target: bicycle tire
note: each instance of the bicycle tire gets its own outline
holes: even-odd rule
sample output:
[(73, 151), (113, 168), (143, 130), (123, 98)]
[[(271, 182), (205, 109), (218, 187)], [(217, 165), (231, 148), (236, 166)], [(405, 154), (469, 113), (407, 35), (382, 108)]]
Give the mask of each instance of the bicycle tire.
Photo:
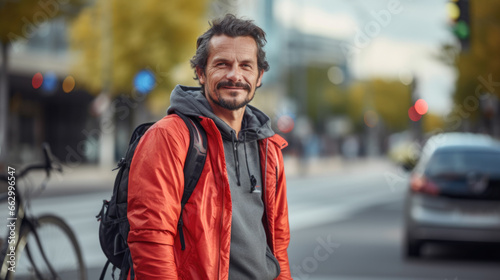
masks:
[[(37, 234), (44, 252), (46, 254), (48, 261), (58, 276), (56, 279), (65, 280), (65, 279), (86, 280), (87, 276), (86, 268), (83, 260), (83, 256), (75, 235), (71, 229), (61, 218), (51, 215), (45, 215), (37, 218), (35, 228)], [(7, 280), (42, 280), (54, 280), (54, 277), (43, 258), (38, 245), (32, 228), (28, 226), (23, 229), (16, 248), (16, 272), (7, 274)], [(43, 277), (37, 276), (33, 267), (33, 263), (38, 269)], [(32, 263), (28, 255), (28, 251), (33, 259)]]

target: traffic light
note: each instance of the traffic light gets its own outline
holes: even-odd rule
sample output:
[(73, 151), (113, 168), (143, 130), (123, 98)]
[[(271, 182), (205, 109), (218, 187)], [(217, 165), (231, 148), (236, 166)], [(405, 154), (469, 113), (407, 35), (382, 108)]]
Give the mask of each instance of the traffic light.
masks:
[(414, 122), (416, 122), (420, 120), (422, 116), (426, 114), (428, 111), (428, 106), (427, 102), (423, 99), (418, 99), (413, 106), (412, 105), (408, 111), (408, 115), (410, 119)]
[(448, 12), (452, 28), (453, 33), (459, 40), (461, 45), (462, 51), (468, 50), (470, 46), (470, 36), (471, 31), (469, 11), (469, 0), (451, 0), (448, 4)]

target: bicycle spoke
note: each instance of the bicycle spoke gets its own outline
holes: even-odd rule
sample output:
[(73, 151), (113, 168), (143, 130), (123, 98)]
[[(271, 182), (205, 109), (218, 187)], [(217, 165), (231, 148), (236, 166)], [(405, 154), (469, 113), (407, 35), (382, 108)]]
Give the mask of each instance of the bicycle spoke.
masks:
[(86, 274), (82, 256), (73, 234), (64, 222), (58, 218), (51, 216), (44, 216), (39, 218), (36, 230), (36, 234), (32, 231), (27, 232), (23, 237), (29, 246), (24, 247), (25, 252), (19, 252), (18, 257), (18, 263), (15, 275), (15, 279), (48, 279), (52, 280), (56, 279), (86, 279)]

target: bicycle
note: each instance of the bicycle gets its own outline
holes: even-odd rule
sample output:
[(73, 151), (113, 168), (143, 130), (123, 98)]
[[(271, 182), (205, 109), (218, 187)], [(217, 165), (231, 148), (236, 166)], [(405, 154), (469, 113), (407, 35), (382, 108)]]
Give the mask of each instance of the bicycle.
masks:
[(44, 143), (43, 150), (45, 161), (41, 164), (32, 164), (19, 171), (9, 167), (7, 174), (0, 174), (0, 181), (8, 182), (5, 193), (0, 192), (0, 202), (7, 201), (7, 207), (0, 210), (8, 212), (7, 225), (8, 231), (5, 239), (2, 243), (0, 254), (1, 265), (0, 270), (0, 279), (13, 280), (25, 279), (52, 280), (87, 280), (86, 271), (81, 250), (74, 233), (64, 220), (57, 216), (48, 214), (49, 215), (34, 216), (29, 213), (29, 205), (30, 198), (18, 190), (17, 182), (33, 170), (45, 170), (46, 175), (40, 186), (40, 193), (44, 190), (53, 170), (62, 172), (62, 166), (54, 161), (48, 145)]

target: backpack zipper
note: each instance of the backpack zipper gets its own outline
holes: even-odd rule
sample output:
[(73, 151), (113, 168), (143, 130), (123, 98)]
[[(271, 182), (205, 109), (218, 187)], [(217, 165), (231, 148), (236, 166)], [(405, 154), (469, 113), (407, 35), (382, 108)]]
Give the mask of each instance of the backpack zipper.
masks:
[(120, 169), (124, 164), (125, 166), (126, 161), (125, 158), (121, 158), (118, 163), (116, 168), (112, 169), (112, 171), (113, 171)]

